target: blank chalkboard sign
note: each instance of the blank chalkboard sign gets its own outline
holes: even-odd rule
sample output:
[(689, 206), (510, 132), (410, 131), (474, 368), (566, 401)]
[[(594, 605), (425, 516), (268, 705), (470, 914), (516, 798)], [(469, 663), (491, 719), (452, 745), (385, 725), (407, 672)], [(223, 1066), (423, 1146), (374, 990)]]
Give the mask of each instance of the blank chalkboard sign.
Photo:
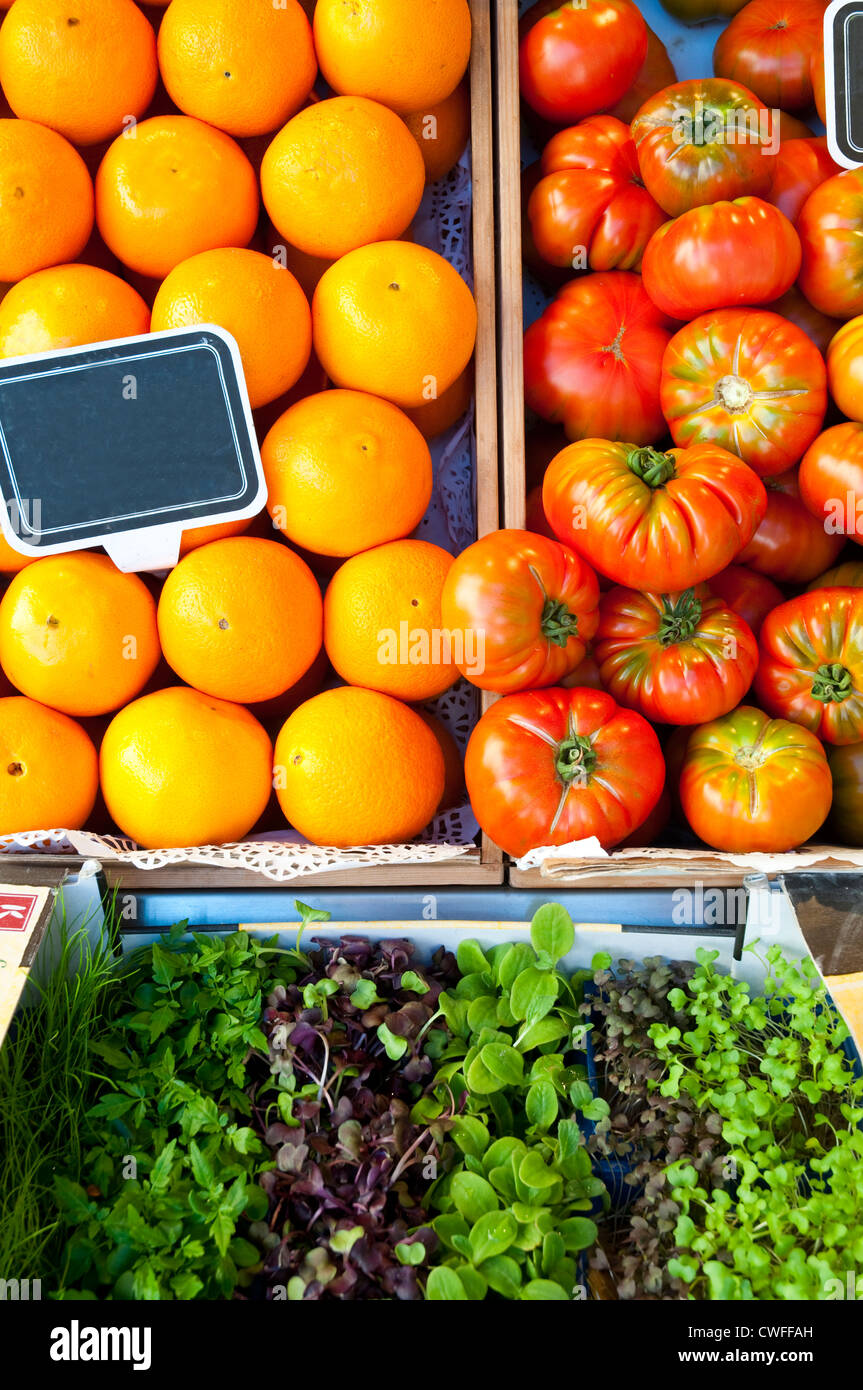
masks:
[(3, 531), (11, 546), (26, 555), (37, 556), (102, 545), (123, 570), (161, 569), (176, 563), (183, 530), (255, 515), (266, 502), (266, 487), (237, 345), (223, 329), (208, 325), (0, 362), (0, 487)]
[(850, 168), (863, 164), (863, 3), (849, 0), (833, 0), (825, 14), (825, 86), (828, 141), (831, 155), (838, 163)]

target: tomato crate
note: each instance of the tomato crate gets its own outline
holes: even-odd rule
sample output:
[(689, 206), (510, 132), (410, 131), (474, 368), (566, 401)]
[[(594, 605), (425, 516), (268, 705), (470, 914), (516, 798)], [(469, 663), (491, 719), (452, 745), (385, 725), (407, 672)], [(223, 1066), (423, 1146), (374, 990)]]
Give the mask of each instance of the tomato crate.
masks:
[[(536, 493), (527, 498), (542, 469), (564, 442), (550, 448), (542, 431), (562, 437), (562, 429), (541, 424), (534, 447), (531, 419), (525, 403), (523, 342), (526, 329), (542, 314), (567, 279), (566, 269), (540, 279), (530, 269), (535, 249), (524, 243), (527, 199), (535, 183), (521, 177), (538, 160), (547, 141), (561, 123), (552, 126), (528, 111), (520, 90), (519, 55), (519, 21), (533, 6), (530, 0), (499, 0), (496, 11), (496, 74), (499, 318), (499, 378), (501, 385), (502, 526), (522, 530), (538, 517)], [(643, 848), (628, 847), (601, 854), (569, 848), (537, 849), (510, 864), (509, 881), (516, 888), (588, 887), (592, 889), (663, 888), (709, 884), (735, 889), (749, 873), (830, 872), (839, 876), (861, 871), (863, 852), (836, 844), (826, 826), (799, 850), (778, 854), (716, 851), (700, 842), (687, 830), (663, 832), (663, 841)], [(713, 75), (713, 47), (729, 21), (728, 16), (686, 24), (656, 0), (646, 0), (638, 6), (647, 25), (664, 45), (679, 81)], [(658, 72), (664, 69), (653, 52)], [(669, 73), (660, 85), (674, 81)]]
[[(420, 838), (412, 843), (332, 851), (304, 843), (276, 813), (239, 844), (202, 846), (191, 850), (141, 850), (109, 828), (62, 833), (46, 826), (44, 832), (5, 837), (0, 844), (0, 862), (73, 871), (89, 858), (102, 861), (109, 883), (128, 889), (164, 887), (179, 890), (207, 888), (249, 889), (287, 881), (310, 886), (361, 889), (454, 885), (489, 885), (503, 882), (503, 854), (480, 832), (466, 798), (462, 805), (437, 816)], [(473, 28), (470, 68), (470, 144), (454, 170), (438, 183), (429, 183), (413, 228), (414, 239), (447, 257), (471, 284), (477, 306), (478, 326), (474, 365), (474, 391), (470, 411), (432, 445), (436, 481), (431, 507), (415, 534), (457, 552), (477, 537), (499, 527), (498, 422), (492, 70), (493, 54), (492, 0), (470, 0)], [(463, 747), (483, 705), (482, 694), (462, 681), (431, 707)]]

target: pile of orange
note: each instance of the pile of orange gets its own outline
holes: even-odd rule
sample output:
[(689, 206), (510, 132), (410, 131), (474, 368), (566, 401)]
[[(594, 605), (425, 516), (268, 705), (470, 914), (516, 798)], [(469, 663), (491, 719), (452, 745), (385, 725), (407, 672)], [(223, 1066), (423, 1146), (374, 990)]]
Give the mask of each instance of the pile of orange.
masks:
[(340, 846), (409, 840), (464, 792), (460, 754), (448, 730), (420, 707), (458, 679), (452, 655), (441, 643), (440, 595), (452, 556), (413, 535), (429, 507), (433, 470), (428, 441), (454, 424), (470, 405), (477, 315), (470, 289), (446, 260), (410, 239), (425, 188), (457, 164), (469, 138), (469, 0), (184, 0), (0, 0), (0, 357), (24, 356), (209, 322), (235, 337), (259, 432), (270, 499), (263, 517), (192, 529), (183, 536), (180, 560), (163, 581), (120, 573), (105, 555), (86, 551), (31, 561), (0, 528), (0, 834), (86, 826), (100, 788), (115, 826), (145, 848), (240, 840), (272, 813), (273, 792), (290, 824), (316, 843)]

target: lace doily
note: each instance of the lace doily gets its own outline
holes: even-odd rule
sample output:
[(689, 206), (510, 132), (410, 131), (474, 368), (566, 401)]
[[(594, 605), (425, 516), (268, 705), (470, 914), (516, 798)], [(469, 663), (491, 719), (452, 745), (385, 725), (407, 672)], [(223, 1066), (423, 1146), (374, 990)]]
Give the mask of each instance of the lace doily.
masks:
[[(57, 829), (0, 837), (0, 855), (30, 853), (92, 857), (126, 863), (140, 869), (154, 869), (177, 863), (248, 869), (280, 883), (331, 870), (393, 864), (430, 864), (476, 852), (475, 839), (480, 829), (468, 802), (437, 817), (416, 840), (408, 844), (371, 846), (344, 850), (309, 845), (289, 829), (275, 830), (252, 841), (223, 846), (205, 846), (190, 850), (143, 851), (126, 839)], [(476, 538), (475, 453), (472, 406), (465, 418), (431, 445), (434, 469), (433, 496), (427, 513), (415, 534), (456, 554)], [(445, 256), (472, 286), (470, 150), (450, 174), (427, 189), (414, 226), (414, 239)], [(463, 680), (427, 706), (453, 734), (462, 752), (479, 715), (479, 691)]]

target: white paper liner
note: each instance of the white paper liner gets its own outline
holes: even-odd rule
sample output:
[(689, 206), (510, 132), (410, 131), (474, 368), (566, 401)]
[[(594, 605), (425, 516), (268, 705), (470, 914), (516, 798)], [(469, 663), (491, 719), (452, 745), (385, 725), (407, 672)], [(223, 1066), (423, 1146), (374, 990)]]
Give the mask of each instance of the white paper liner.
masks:
[[(468, 803), (436, 817), (417, 839), (407, 844), (367, 846), (345, 850), (310, 845), (289, 828), (275, 829), (264, 836), (236, 844), (189, 849), (144, 851), (126, 839), (60, 829), (49, 829), (0, 837), (0, 855), (41, 853), (93, 857), (149, 870), (179, 864), (246, 869), (280, 883), (330, 871), (400, 864), (426, 865), (477, 853), (475, 840), (480, 828)], [(415, 535), (457, 554), (476, 538), (475, 452), (474, 415), (472, 407), (460, 423), (431, 444), (434, 472), (431, 504)], [(472, 286), (472, 191), (470, 148), (450, 174), (427, 189), (413, 228), (413, 239), (443, 255)], [(461, 679), (452, 689), (424, 706), (448, 727), (462, 751), (479, 716), (479, 691)]]
[(560, 846), (537, 848), (514, 862), (517, 870), (539, 870), (549, 878), (633, 870), (647, 873), (662, 868), (687, 872), (697, 865), (706, 868), (724, 866), (772, 874), (799, 871), (814, 867), (863, 868), (863, 849), (818, 845), (780, 854), (720, 852), (706, 847), (694, 850), (657, 847), (633, 847), (606, 852), (594, 837)]

